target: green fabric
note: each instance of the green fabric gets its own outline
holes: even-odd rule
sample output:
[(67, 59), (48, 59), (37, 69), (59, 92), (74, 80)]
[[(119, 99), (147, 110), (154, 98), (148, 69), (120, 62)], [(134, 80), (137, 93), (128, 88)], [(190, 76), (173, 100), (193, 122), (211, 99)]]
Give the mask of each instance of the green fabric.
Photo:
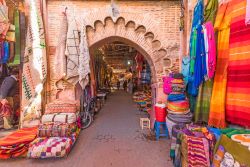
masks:
[(13, 66), (18, 65), (20, 64), (21, 50), (20, 45), (21, 47), (20, 38), (20, 28), (19, 23), (20, 25), (19, 16), (19, 11), (17, 10), (15, 10), (14, 16), (15, 32), (15, 39), (16, 37), (15, 46), (15, 54), (14, 61), (10, 63), (9, 62), (9, 66)]
[(220, 130), (222, 134), (226, 135), (227, 137), (231, 138), (232, 135), (239, 134), (250, 134), (250, 130), (242, 129), (228, 128), (224, 128), (226, 129), (222, 129)]
[(195, 30), (194, 29), (192, 33), (191, 36), (192, 34), (191, 41), (191, 47), (192, 45), (190, 52), (190, 74), (194, 74), (195, 59), (196, 55), (196, 47), (197, 35), (197, 31)]
[(206, 6), (205, 9), (204, 14), (204, 18), (205, 22), (211, 21), (214, 25), (216, 14), (217, 14), (218, 4), (218, 0), (209, 0), (209, 1)]
[(199, 89), (199, 93), (197, 98), (194, 113), (194, 121), (197, 122), (208, 122), (210, 107), (210, 101), (212, 93), (213, 82), (212, 80), (208, 80), (200, 85)]
[(214, 152), (215, 154), (217, 150), (219, 145), (222, 145), (228, 153), (229, 152), (233, 156), (235, 160), (239, 162), (241, 165), (245, 165), (250, 166), (250, 162), (249, 158), (250, 152), (246, 146), (244, 146), (241, 144), (232, 140), (225, 135), (222, 135), (218, 141), (217, 142), (215, 146)]

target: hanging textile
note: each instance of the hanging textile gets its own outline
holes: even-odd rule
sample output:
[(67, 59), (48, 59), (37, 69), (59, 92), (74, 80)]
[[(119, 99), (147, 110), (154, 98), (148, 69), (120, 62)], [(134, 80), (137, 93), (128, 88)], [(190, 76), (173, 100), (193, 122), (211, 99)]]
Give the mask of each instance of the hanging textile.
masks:
[(213, 82), (212, 80), (209, 80), (200, 85), (199, 89), (199, 93), (197, 97), (196, 103), (195, 110), (194, 118), (196, 123), (199, 122), (208, 122), (209, 113), (210, 105), (210, 101), (212, 92)]
[(216, 69), (213, 88), (211, 100), (210, 105), (209, 121), (209, 125), (222, 128), (226, 127), (225, 116), (225, 105), (226, 95), (227, 73), (227, 68), (229, 53), (229, 43), (230, 27), (231, 11), (232, 7), (230, 3), (226, 2), (222, 4), (219, 7), (215, 23), (215, 30), (218, 31), (218, 39), (217, 54), (218, 52)]
[(9, 49), (9, 44), (6, 40), (3, 44), (3, 51), (2, 60), (1, 58), (2, 61), (0, 62), (6, 64), (8, 61), (10, 52), (9, 54), (10, 49), (9, 51), (10, 47)]
[(209, 1), (206, 6), (205, 8), (204, 15), (204, 21), (206, 22), (211, 21), (214, 25), (215, 19), (215, 17), (217, 13), (218, 4), (218, 0), (209, 0)]
[(57, 44), (55, 56), (55, 64), (54, 68), (57, 80), (58, 79), (62, 79), (66, 74), (66, 59), (65, 55), (66, 43), (68, 29), (67, 14), (68, 13), (64, 12), (62, 14), (62, 18), (60, 26), (60, 30)]
[(31, 0), (27, 0), (28, 9), (29, 15), (28, 22), (28, 26), (25, 51), (23, 68), (22, 79), (22, 87), (23, 85), (22, 94), (22, 102), (23, 110), (21, 118), (21, 123), (35, 119), (39, 119), (41, 114), (41, 94), (46, 77), (46, 57), (45, 40), (45, 36), (42, 17), (41, 14), (41, 6), (40, 1)]
[(8, 16), (8, 6), (7, 8), (5, 0), (2, 0), (0, 3), (0, 40), (1, 38), (4, 39), (6, 35), (10, 25), (9, 23)]
[(20, 47), (21, 43), (20, 34), (20, 26), (19, 15), (19, 11), (17, 10), (16, 9), (14, 13), (14, 17), (15, 33), (15, 51), (14, 58), (13, 62), (12, 62), (8, 64), (9, 66), (18, 65), (20, 64), (21, 51)]
[(202, 82), (203, 82), (204, 78), (207, 74), (206, 65), (206, 57), (204, 39), (204, 35), (202, 25), (199, 25), (197, 28), (197, 35), (196, 52), (194, 76), (194, 82), (196, 88), (197, 86), (197, 89)]
[[(196, 69), (195, 68), (197, 52), (198, 35), (197, 28), (202, 24), (204, 20), (203, 15), (203, 11), (204, 5), (202, 0), (199, 0), (196, 5), (194, 10), (192, 26), (190, 40), (190, 47), (189, 45), (190, 53), (190, 69), (188, 85), (188, 93), (193, 96), (197, 96), (198, 92), (198, 88), (195, 83), (195, 74), (194, 74)], [(195, 97), (191, 99), (193, 99), (193, 105), (195, 102)], [(192, 108), (191, 109), (193, 112)]]
[(78, 82), (78, 77), (77, 79), (78, 74), (79, 58), (80, 51), (79, 47), (80, 43), (80, 37), (79, 33), (80, 31), (78, 30), (77, 23), (75, 18), (71, 19), (68, 19), (68, 28), (66, 46), (66, 50), (65, 52), (67, 60), (66, 65), (67, 69), (66, 70), (66, 77), (68, 81), (74, 85)]
[[(19, 29), (20, 27), (20, 32), (26, 32), (24, 33), (20, 33), (20, 62), (23, 62), (24, 55), (25, 51), (26, 41), (26, 34), (27, 34), (26, 30), (26, 26), (25, 26), (26, 24), (25, 13), (23, 12), (18, 13), (20, 14), (19, 17), (20, 25)], [(16, 45), (17, 47), (19, 46), (17, 45)], [(16, 52), (15, 54), (17, 54)]]
[(90, 73), (90, 58), (88, 46), (86, 34), (86, 28), (84, 25), (81, 29), (80, 51), (79, 62), (79, 67), (78, 71), (79, 75), (79, 82), (82, 88), (84, 89), (85, 87), (89, 82), (89, 78), (88, 74)]
[(207, 53), (207, 75), (209, 79), (212, 79), (214, 76), (216, 65), (216, 47), (215, 34), (213, 26), (211, 22), (206, 22), (208, 23), (205, 23), (206, 32), (208, 48), (206, 55)]
[(232, 11), (233, 13), (230, 28), (230, 47), (228, 69), (228, 74), (226, 106), (226, 120), (234, 124), (238, 124), (246, 127), (250, 127), (250, 94), (249, 96), (250, 88), (250, 29), (250, 25), (246, 26), (245, 22), (246, 4), (246, 0), (232, 0), (231, 2), (234, 7)]
[(246, 11), (245, 21), (246, 25), (248, 24), (249, 26), (250, 22), (250, 0), (247, 0)]

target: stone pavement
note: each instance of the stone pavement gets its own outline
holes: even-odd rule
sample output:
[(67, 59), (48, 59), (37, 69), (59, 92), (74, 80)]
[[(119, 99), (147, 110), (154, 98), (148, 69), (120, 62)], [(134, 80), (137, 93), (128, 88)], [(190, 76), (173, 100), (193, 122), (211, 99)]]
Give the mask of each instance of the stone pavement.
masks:
[(139, 126), (139, 118), (143, 115), (140, 115), (135, 106), (130, 95), (121, 91), (111, 94), (102, 110), (98, 114), (93, 124), (87, 129), (82, 131), (76, 143), (68, 157), (60, 159), (45, 159), (41, 160), (19, 159), (13, 159), (4, 161), (0, 161), (0, 167), (36, 167), (40, 166), (47, 167), (122, 167), (171, 167), (173, 166), (169, 158), (170, 141), (166, 139), (160, 139), (160, 141), (153, 141), (145, 138)]

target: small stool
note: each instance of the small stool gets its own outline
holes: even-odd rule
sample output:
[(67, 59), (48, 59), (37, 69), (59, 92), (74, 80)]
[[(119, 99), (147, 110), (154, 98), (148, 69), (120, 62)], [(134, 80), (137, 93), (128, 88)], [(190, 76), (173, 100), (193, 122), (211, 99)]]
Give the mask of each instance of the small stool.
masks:
[(140, 123), (141, 129), (148, 128), (146, 129), (150, 129), (150, 119), (148, 118), (140, 118)]
[[(159, 139), (160, 136), (164, 136), (168, 138), (169, 138), (169, 134), (168, 129), (166, 122), (161, 122), (155, 121), (154, 128), (155, 130), (156, 140), (160, 140)], [(159, 132), (161, 131), (161, 125), (163, 129), (163, 133)]]

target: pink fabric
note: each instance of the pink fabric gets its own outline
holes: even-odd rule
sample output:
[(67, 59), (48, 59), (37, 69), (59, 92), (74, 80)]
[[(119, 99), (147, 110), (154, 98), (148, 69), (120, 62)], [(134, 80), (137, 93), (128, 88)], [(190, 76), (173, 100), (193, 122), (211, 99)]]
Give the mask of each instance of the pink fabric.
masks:
[(205, 25), (207, 33), (208, 45), (208, 78), (210, 79), (214, 77), (215, 70), (216, 64), (216, 44), (215, 40), (213, 24), (211, 22), (207, 22), (206, 24), (205, 22)]
[(250, 0), (247, 0), (246, 11), (246, 16), (245, 21), (246, 25), (250, 24)]
[(171, 81), (174, 79), (171, 77), (163, 77), (163, 89), (165, 94), (169, 94), (172, 92)]

